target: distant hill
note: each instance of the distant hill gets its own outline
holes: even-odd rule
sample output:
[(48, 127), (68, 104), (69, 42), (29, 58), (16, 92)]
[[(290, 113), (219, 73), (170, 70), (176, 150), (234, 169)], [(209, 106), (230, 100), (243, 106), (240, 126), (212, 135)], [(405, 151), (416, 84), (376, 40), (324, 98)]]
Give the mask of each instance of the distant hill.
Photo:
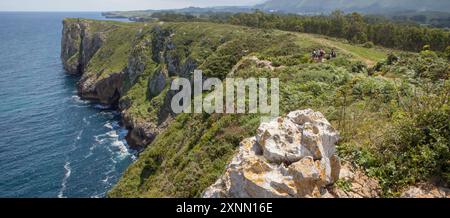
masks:
[(290, 13), (311, 15), (322, 14), (327, 14), (335, 10), (341, 10), (348, 13), (353, 12), (359, 12), (364, 14), (381, 15), (398, 22), (410, 22), (442, 28), (450, 28), (450, 0), (356, 0), (269, 0), (265, 3), (252, 6), (239, 6), (209, 7), (205, 8), (195, 7), (191, 7), (180, 9), (156, 10), (126, 11), (104, 12), (103, 15), (109, 18), (127, 18), (137, 21), (155, 18), (154, 14), (163, 12), (168, 13), (187, 14), (196, 16), (205, 15), (210, 15), (216, 13), (227, 13), (252, 12), (257, 9), (267, 12), (276, 13)]
[[(133, 11), (132, 14), (143, 14), (148, 15), (149, 13), (160, 12), (191, 13), (189, 14), (200, 13), (205, 13), (228, 12), (232, 13), (241, 12), (247, 12), (258, 9), (268, 12), (269, 11), (283, 13), (328, 13), (337, 10), (342, 10), (346, 12), (358, 12), (370, 14), (384, 14), (396, 12), (415, 12), (434, 11), (450, 13), (450, 0), (269, 0), (266, 2), (258, 5), (240, 6), (233, 6), (211, 7), (202, 8), (198, 7), (191, 7), (180, 9), (156, 10), (149, 10)], [(127, 15), (126, 12), (106, 12), (112, 14), (118, 14)]]
[(191, 14), (195, 15), (213, 13), (232, 13), (247, 12), (251, 12), (256, 9), (252, 6), (218, 6), (216, 7), (208, 7), (204, 8), (196, 7), (190, 7), (179, 9), (152, 10), (127, 11), (120, 11), (102, 12), (103, 16), (110, 18), (136, 18), (138, 17), (143, 18), (148, 17), (155, 13), (161, 12), (170, 13)]
[(265, 3), (255, 6), (257, 8), (267, 11), (274, 11), (294, 13), (327, 13), (337, 9), (347, 12), (352, 12), (354, 11), (366, 13), (388, 13), (398, 11), (435, 11), (450, 12), (450, 1), (446, 0), (270, 0)]

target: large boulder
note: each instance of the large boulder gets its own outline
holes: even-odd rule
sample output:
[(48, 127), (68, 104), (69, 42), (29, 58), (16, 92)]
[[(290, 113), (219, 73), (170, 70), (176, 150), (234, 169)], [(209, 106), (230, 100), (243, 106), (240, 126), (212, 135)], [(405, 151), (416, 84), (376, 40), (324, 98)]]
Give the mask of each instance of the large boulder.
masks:
[(203, 197), (236, 197), (241, 198), (294, 197), (330, 197), (326, 187), (332, 184), (339, 178), (340, 168), (340, 162), (335, 153), (335, 145), (339, 138), (338, 134), (321, 113), (309, 110), (291, 112), (287, 117), (280, 117), (269, 122), (260, 124), (256, 137), (246, 139), (241, 142), (240, 149), (238, 153), (227, 167), (225, 174), (214, 184), (203, 192)]

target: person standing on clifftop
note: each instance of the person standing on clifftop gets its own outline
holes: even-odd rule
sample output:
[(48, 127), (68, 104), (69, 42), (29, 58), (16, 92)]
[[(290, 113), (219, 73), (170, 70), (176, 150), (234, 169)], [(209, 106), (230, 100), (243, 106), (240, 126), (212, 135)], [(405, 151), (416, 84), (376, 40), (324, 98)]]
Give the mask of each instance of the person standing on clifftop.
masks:
[(337, 56), (337, 55), (334, 49), (332, 49), (331, 52), (331, 58), (336, 58)]
[(325, 52), (322, 48), (319, 50), (319, 61), (322, 62), (323, 62), (323, 58), (324, 58), (326, 53)]
[(316, 49), (314, 49), (312, 53), (312, 56), (313, 60), (317, 60), (318, 54), (317, 56), (318, 53)]

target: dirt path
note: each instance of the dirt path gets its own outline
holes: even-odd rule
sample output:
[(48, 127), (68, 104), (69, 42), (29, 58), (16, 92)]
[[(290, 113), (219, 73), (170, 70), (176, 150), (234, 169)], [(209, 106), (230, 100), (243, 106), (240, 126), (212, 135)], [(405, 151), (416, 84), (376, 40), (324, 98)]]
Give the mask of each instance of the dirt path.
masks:
[(326, 46), (334, 48), (344, 53), (354, 57), (359, 60), (364, 62), (368, 67), (373, 67), (376, 63), (376, 62), (367, 58), (365, 58), (353, 52), (347, 50), (339, 46), (335, 43), (334, 43), (329, 40), (321, 38), (316, 38), (312, 37), (312, 40), (320, 44), (326, 45)]
[(349, 47), (362, 53), (366, 53), (366, 56), (368, 52), (378, 53), (377, 55), (381, 55), (379, 53), (386, 53), (387, 56), (387, 51), (380, 51), (373, 49), (365, 48), (355, 45), (347, 44), (349, 45), (347, 45), (342, 42), (334, 41), (327, 39), (322, 36), (310, 34), (303, 33), (299, 33), (298, 35), (303, 38), (312, 42), (326, 46), (332, 48), (334, 48), (340, 52), (351, 56), (356, 60), (358, 60), (364, 62), (368, 67), (372, 67), (375, 66), (378, 61), (378, 58), (374, 57), (372, 59), (364, 56), (365, 55), (358, 54), (357, 52), (351, 51), (347, 48), (343, 46)]

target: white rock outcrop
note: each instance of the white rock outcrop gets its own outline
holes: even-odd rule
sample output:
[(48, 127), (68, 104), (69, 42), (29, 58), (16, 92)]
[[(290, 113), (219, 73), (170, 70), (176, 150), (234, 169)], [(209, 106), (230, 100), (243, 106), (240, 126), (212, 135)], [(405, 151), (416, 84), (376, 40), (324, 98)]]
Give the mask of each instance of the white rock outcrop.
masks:
[(340, 169), (340, 162), (335, 153), (335, 145), (339, 138), (338, 133), (330, 124), (321, 113), (309, 109), (290, 113), (287, 117), (280, 117), (267, 123), (262, 123), (258, 129), (256, 137), (243, 140), (240, 145), (240, 150), (227, 167), (226, 172), (220, 179), (203, 193), (203, 197), (210, 198), (228, 197), (237, 198), (301, 197), (333, 197), (325, 188), (339, 179)]
[(416, 186), (412, 186), (410, 187), (401, 194), (401, 198), (450, 198), (450, 189), (442, 187), (439, 187), (435, 185), (427, 183), (423, 183), (421, 184), (417, 184)]
[(382, 191), (378, 181), (374, 178), (367, 176), (363, 169), (352, 164), (344, 161), (340, 163), (342, 164), (339, 177), (340, 184), (331, 186), (327, 188), (330, 194), (335, 198), (380, 198)]

